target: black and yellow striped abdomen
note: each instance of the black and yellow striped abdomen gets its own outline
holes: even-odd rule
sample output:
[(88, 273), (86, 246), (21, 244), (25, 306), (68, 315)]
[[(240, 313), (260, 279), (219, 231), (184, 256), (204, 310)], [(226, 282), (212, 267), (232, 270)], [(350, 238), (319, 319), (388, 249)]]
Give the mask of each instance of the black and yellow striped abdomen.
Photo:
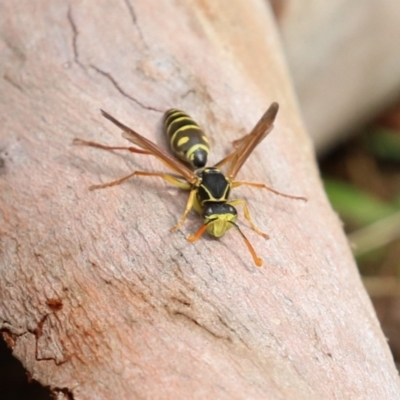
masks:
[(205, 167), (209, 151), (209, 146), (207, 138), (199, 126), (188, 114), (176, 109), (171, 109), (166, 112), (164, 116), (164, 127), (173, 152), (178, 157), (191, 165), (196, 169)]

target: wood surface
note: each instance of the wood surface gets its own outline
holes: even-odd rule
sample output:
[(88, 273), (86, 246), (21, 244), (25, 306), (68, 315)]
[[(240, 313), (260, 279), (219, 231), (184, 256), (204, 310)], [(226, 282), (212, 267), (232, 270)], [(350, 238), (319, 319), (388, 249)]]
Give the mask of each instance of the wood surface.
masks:
[[(1, 2), (0, 196), (0, 328), (15, 356), (22, 362), (30, 377), (51, 388), (60, 399), (399, 399), (400, 391), (397, 372), (369, 299), (364, 290), (341, 225), (328, 203), (315, 164), (313, 151), (301, 121), (273, 19), (267, 4), (260, 0), (233, 3), (227, 0), (167, 1), (32, 1)], [(231, 150), (231, 142), (250, 130), (273, 100), (281, 104), (274, 130), (256, 150), (237, 177), (264, 182), (281, 191), (308, 197), (308, 203), (283, 198), (265, 191), (249, 188), (236, 188), (232, 196), (248, 200), (253, 217), (260, 228), (271, 235), (268, 241), (251, 231), (241, 212), (239, 223), (265, 264), (256, 269), (239, 234), (230, 230), (220, 241), (205, 237), (192, 245), (184, 239), (198, 228), (201, 219), (193, 213), (180, 231), (169, 233), (185, 207), (187, 194), (155, 178), (133, 180), (112, 188), (90, 192), (88, 185), (109, 181), (137, 169), (165, 170), (154, 157), (107, 152), (71, 144), (74, 136), (113, 145), (126, 145), (118, 129), (99, 115), (101, 107), (148, 138), (164, 146), (161, 126), (162, 112), (171, 107), (183, 108), (199, 121), (210, 137), (212, 148), (211, 165)]]

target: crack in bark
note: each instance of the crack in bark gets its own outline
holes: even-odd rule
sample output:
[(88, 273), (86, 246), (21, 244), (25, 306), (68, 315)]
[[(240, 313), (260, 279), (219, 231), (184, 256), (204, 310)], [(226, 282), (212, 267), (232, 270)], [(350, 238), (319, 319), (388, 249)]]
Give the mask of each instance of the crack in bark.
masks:
[(232, 339), (228, 336), (226, 336), (220, 335), (214, 332), (204, 325), (200, 323), (193, 317), (181, 311), (172, 311), (170, 314), (174, 316), (179, 316), (183, 317), (197, 326), (205, 331), (209, 334), (218, 339), (222, 339), (227, 341), (232, 343)]
[(137, 29), (140, 37), (144, 45), (145, 45), (147, 49), (148, 47), (145, 41), (140, 27), (138, 23), (136, 13), (130, 1), (128, 0), (124, 0), (125, 3), (128, 9), (133, 24)]
[[(180, 298), (176, 296), (172, 296), (170, 299), (174, 302), (178, 303), (186, 307), (189, 307), (193, 304), (186, 298)], [(180, 291), (182, 295), (186, 297), (183, 291)]]
[(9, 327), (0, 329), (0, 331), (9, 348), (13, 349), (15, 347), (17, 339), (27, 334), (27, 333), (31, 334), (35, 336), (35, 361), (52, 361), (58, 366), (63, 364), (68, 361), (68, 357), (63, 359), (65, 360), (59, 361), (54, 357), (39, 357), (38, 352), (38, 342), (41, 336), (42, 336), (42, 332), (43, 326), (46, 320), (50, 315), (55, 313), (48, 313), (43, 316), (37, 325), (35, 329), (28, 329), (20, 333), (16, 333), (12, 331)]
[(67, 18), (71, 27), (72, 33), (72, 46), (74, 57), (74, 62), (78, 65), (83, 69), (86, 70), (86, 68), (82, 62), (80, 61), (79, 56), (77, 42), (78, 37), (79, 33), (77, 26), (73, 18), (71, 8), (69, 7), (68, 9)]
[(25, 53), (16, 45), (15, 41), (11, 40), (10, 40), (4, 35), (2, 35), (1, 39), (5, 44), (11, 51), (20, 62), (25, 62), (26, 58)]
[[(183, 316), (217, 338), (226, 340), (231, 343), (237, 341), (243, 344), (247, 348), (251, 350), (252, 349), (235, 329), (235, 328), (230, 325), (227, 320), (222, 317), (222, 313), (207, 299), (191, 284), (184, 279), (183, 276), (176, 271), (173, 271), (175, 276), (182, 284), (185, 290), (181, 289), (179, 291), (179, 295), (175, 294), (170, 297), (169, 300), (165, 306), (166, 311), (171, 315), (174, 316), (178, 315)], [(209, 314), (216, 319), (217, 325), (216, 329), (224, 333), (217, 333), (213, 331), (207, 326), (200, 323), (193, 314), (196, 313), (195, 304), (187, 294), (188, 291), (199, 297), (203, 303), (208, 305), (210, 307)], [(181, 269), (177, 263), (176, 268)]]
[[(23, 369), (25, 373), (27, 376), (29, 382), (36, 381), (41, 387), (47, 391), (48, 395), (52, 394), (52, 391), (49, 386), (44, 384), (38, 380), (33, 378), (32, 374), (31, 373), (28, 369), (24, 362), (13, 354), (13, 350), (15, 346), (16, 337), (17, 338), (22, 335), (14, 334), (8, 329), (5, 329), (0, 332), (1, 333), (6, 344), (9, 350), (10, 349), (11, 350), (10, 355), (13, 359), (18, 360), (20, 364), (19, 368)], [(28, 332), (24, 332), (25, 335)]]
[[(38, 355), (38, 342), (42, 334), (42, 330), (45, 322), (47, 318), (51, 315), (56, 314), (56, 312), (62, 308), (62, 303), (60, 304), (61, 301), (57, 299), (50, 299), (50, 305), (48, 301), (47, 305), (54, 311), (44, 315), (38, 323), (35, 329), (27, 329), (20, 333), (16, 333), (12, 331), (11, 327), (11, 323), (9, 323), (10, 327), (6, 327), (1, 329), (0, 330), (9, 347), (13, 349), (18, 338), (27, 334), (28, 333), (35, 335), (35, 357), (36, 361), (48, 360), (52, 360), (56, 365), (60, 365), (69, 360), (65, 356), (63, 361), (59, 361), (54, 357), (44, 357), (40, 358)], [(56, 300), (56, 304), (52, 303)]]
[(162, 113), (163, 111), (154, 107), (148, 106), (144, 104), (124, 91), (119, 84), (111, 74), (107, 72), (102, 70), (96, 66), (90, 63), (90, 67), (96, 71), (98, 73), (103, 76), (107, 78), (117, 90), (117, 91), (125, 97), (129, 99), (142, 108), (152, 111), (158, 112)]
[(132, 21), (136, 26), (137, 22), (137, 19), (136, 14), (134, 10), (132, 5), (129, 0), (124, 0), (125, 3), (128, 9), (131, 16)]
[(5, 173), (6, 167), (6, 163), (4, 159), (5, 158), (0, 157), (0, 175), (4, 173)]
[(3, 79), (15, 88), (24, 93), (24, 90), (22, 86), (21, 86), (15, 81), (7, 74), (4, 74), (3, 77)]
[[(161, 113), (164, 111), (155, 107), (149, 106), (141, 102), (123, 90), (122, 88), (111, 74), (103, 70), (92, 64), (90, 64), (89, 67), (108, 79), (117, 90), (121, 94), (125, 97), (129, 99), (142, 108), (152, 111)], [(69, 6), (67, 14), (67, 18), (71, 28), (72, 32), (72, 44), (73, 56), (74, 62), (84, 70), (87, 71), (87, 68), (80, 60), (77, 41), (78, 41), (79, 29), (78, 31), (77, 25), (73, 17), (71, 8)], [(132, 5), (129, 0), (124, 0), (127, 7), (133, 23), (137, 28), (142, 41), (147, 46), (145, 42), (140, 28), (137, 23), (137, 19), (136, 14)], [(12, 85), (15, 82), (12, 82), (8, 79)], [(23, 88), (18, 88), (21, 90)]]
[[(232, 336), (238, 340), (241, 343), (248, 349), (251, 350), (255, 350), (244, 340), (243, 340), (241, 336), (237, 333), (235, 329), (231, 326), (219, 315), (217, 315), (217, 318), (220, 324), (226, 328), (227, 330), (231, 332)], [(232, 338), (231, 341), (233, 341)]]
[(44, 315), (37, 325), (37, 326), (33, 331), (29, 330), (27, 331), (35, 335), (36, 340), (35, 343), (35, 359), (38, 361), (52, 361), (58, 366), (63, 364), (68, 361), (68, 357), (63, 356), (64, 360), (59, 361), (56, 357), (40, 357), (39, 354), (39, 348), (38, 350), (39, 340), (42, 335), (42, 331), (44, 324), (46, 320), (51, 314), (55, 314), (55, 312), (51, 313), (49, 313)]
[(196, 94), (196, 91), (192, 88), (190, 89), (183, 94), (181, 95), (181, 99), (184, 99), (191, 94)]

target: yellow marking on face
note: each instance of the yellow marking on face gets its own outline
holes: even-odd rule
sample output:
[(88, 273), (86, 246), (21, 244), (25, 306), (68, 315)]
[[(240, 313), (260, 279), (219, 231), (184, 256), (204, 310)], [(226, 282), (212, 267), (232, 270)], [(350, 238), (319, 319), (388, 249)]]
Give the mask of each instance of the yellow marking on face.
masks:
[(209, 139), (204, 135), (202, 135), (202, 140), (208, 144), (209, 144)]
[(207, 232), (211, 235), (215, 237), (220, 237), (224, 235), (226, 231), (230, 229), (233, 226), (231, 222), (236, 222), (237, 218), (237, 215), (226, 213), (228, 214), (215, 214), (208, 217), (205, 222), (210, 221), (207, 226)]

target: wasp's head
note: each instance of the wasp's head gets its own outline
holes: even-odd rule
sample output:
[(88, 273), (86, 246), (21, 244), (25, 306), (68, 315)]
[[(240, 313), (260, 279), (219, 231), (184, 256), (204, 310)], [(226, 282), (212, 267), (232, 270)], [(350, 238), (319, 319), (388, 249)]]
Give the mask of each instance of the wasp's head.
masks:
[(224, 233), (234, 225), (237, 219), (237, 213), (236, 209), (232, 206), (228, 204), (224, 203), (212, 203), (206, 207), (203, 214), (203, 221), (206, 226), (207, 224), (207, 232), (211, 235), (215, 237), (220, 237), (224, 235)]
[(237, 217), (237, 211), (232, 205), (225, 203), (212, 202), (207, 205), (203, 213), (203, 224), (197, 232), (188, 237), (188, 241), (192, 243), (199, 239), (206, 230), (211, 236), (220, 237), (224, 235), (226, 231), (232, 227), (235, 227), (242, 237), (247, 247), (251, 254), (256, 265), (260, 267), (262, 265), (262, 261), (258, 256), (250, 243), (236, 223)]

